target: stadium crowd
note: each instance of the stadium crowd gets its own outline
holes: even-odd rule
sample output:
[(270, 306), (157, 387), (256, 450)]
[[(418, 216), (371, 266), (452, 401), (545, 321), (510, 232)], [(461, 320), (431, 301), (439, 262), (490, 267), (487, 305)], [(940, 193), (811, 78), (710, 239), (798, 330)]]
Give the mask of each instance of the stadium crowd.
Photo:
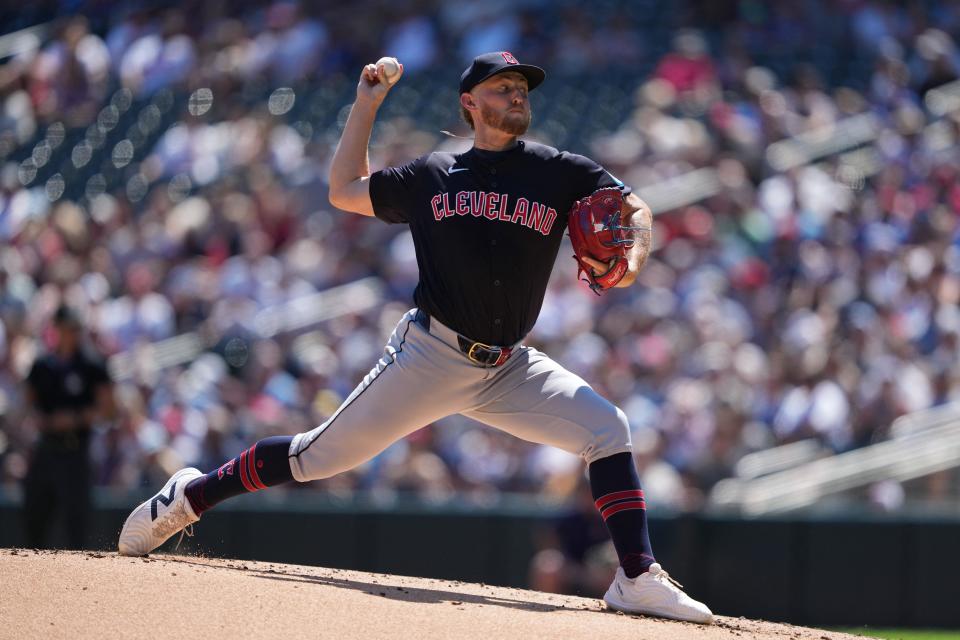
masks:
[[(84, 18), (58, 19), (40, 46), (8, 57), (0, 69), (0, 483), (14, 487), (24, 475), (35, 428), (23, 397), (23, 378), (50, 340), (49, 320), (64, 301), (81, 313), (90, 345), (109, 358), (182, 334), (197, 335), (205, 348), (185, 362), (161, 369), (142, 360), (115, 380), (116, 414), (98, 425), (93, 446), (97, 485), (123, 490), (157, 487), (183, 464), (210, 469), (260, 437), (301, 432), (327, 419), (374, 362), (390, 329), (409, 304), (418, 273), (407, 231), (334, 210), (326, 200), (326, 173), (352, 83), (363, 63), (390, 53), (406, 64), (405, 84), (462, 69), (477, 52), (505, 49), (546, 69), (550, 79), (606, 75), (630, 97), (614, 126), (581, 140), (538, 129), (536, 107), (531, 137), (594, 157), (639, 192), (697, 168), (716, 168), (721, 188), (707, 198), (657, 213), (656, 249), (637, 286), (596, 297), (574, 278), (574, 262), (562, 251), (538, 324), (529, 339), (626, 410), (649, 503), (655, 508), (698, 510), (712, 486), (746, 453), (811, 436), (838, 452), (881, 440), (896, 416), (956, 399), (960, 385), (960, 291), (958, 109), (935, 115), (923, 99), (931, 89), (959, 78), (960, 60), (952, 35), (960, 32), (960, 3), (828, 2), (599, 2), (596, 11), (544, 2), (453, 4), (425, 0), (399, 3), (360, 2), (354, 12), (283, 2), (186, 2), (174, 10), (123, 2), (121, 12), (92, 1)], [(485, 501), (505, 491), (567, 495), (579, 484), (583, 465), (570, 455), (523, 442), (455, 416), (424, 428), (355, 471), (315, 484), (327, 491), (413, 492), (439, 501), (459, 491)], [(105, 127), (102, 108), (160, 95), (191, 97), (155, 107), (174, 119), (137, 147), (137, 172), (117, 188), (72, 189), (68, 179), (34, 180), (42, 159), (74, 132)], [(464, 148), (470, 141), (440, 136), (439, 129), (457, 127), (453, 91), (439, 118), (385, 111), (370, 151), (373, 168), (399, 163), (436, 148)], [(874, 116), (879, 126), (862, 153), (775, 170), (766, 151), (773, 142), (826, 127), (860, 113)], [(382, 283), (377, 303), (294, 330), (264, 335), (258, 313), (370, 275)], [(284, 118), (304, 86), (318, 87), (322, 111)], [(36, 3), (37, 20), (59, 3)]]

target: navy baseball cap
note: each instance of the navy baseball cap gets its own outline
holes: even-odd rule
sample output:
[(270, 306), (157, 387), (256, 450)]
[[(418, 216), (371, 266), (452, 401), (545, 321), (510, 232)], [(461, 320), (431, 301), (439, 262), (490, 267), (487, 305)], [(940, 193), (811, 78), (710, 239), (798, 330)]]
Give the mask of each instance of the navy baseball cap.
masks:
[(56, 310), (53, 316), (53, 323), (57, 326), (67, 326), (80, 327), (82, 326), (82, 322), (78, 313), (72, 308), (66, 305), (60, 305)]
[(508, 51), (487, 53), (477, 56), (461, 76), (460, 83), (460, 94), (469, 92), (473, 87), (496, 74), (507, 71), (513, 71), (521, 74), (528, 80), (528, 89), (532, 90), (540, 84), (545, 78), (545, 71), (537, 66), (522, 64)]

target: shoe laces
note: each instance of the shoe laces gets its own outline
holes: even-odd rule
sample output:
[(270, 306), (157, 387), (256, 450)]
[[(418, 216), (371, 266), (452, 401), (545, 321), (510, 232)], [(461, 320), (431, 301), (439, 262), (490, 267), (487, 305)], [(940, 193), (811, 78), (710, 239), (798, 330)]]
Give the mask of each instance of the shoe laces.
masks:
[(662, 582), (671, 584), (679, 589), (683, 589), (683, 585), (670, 576), (671, 575), (658, 564), (660, 563), (654, 563), (647, 571), (656, 579)]
[(187, 525), (181, 530), (179, 538), (174, 550), (178, 550), (183, 540), (184, 536), (189, 537), (194, 537), (193, 528), (193, 523)]

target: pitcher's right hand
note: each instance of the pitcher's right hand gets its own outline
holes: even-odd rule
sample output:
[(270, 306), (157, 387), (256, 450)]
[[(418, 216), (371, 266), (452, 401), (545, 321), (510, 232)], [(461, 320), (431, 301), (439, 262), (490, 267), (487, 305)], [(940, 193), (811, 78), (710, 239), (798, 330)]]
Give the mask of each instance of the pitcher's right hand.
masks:
[(383, 101), (390, 90), (401, 79), (403, 72), (403, 66), (400, 62), (400, 68), (397, 79), (390, 83), (385, 78), (383, 72), (382, 65), (378, 66), (372, 63), (364, 66), (357, 87), (357, 101), (368, 101), (378, 105)]

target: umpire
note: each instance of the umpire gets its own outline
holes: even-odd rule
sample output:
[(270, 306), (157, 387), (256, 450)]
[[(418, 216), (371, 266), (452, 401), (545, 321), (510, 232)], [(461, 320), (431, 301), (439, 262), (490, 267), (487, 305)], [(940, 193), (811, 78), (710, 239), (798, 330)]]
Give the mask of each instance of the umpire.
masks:
[(24, 515), (28, 544), (35, 548), (46, 548), (48, 534), (58, 512), (65, 516), (68, 549), (83, 549), (91, 508), (92, 471), (89, 456), (91, 426), (98, 415), (109, 416), (113, 414), (113, 393), (107, 371), (101, 359), (90, 353), (83, 343), (83, 327), (76, 313), (66, 306), (60, 306), (53, 317), (54, 339), (53, 349), (35, 361), (26, 381), (28, 402), (35, 415), (39, 436), (32, 454), (24, 485)]

